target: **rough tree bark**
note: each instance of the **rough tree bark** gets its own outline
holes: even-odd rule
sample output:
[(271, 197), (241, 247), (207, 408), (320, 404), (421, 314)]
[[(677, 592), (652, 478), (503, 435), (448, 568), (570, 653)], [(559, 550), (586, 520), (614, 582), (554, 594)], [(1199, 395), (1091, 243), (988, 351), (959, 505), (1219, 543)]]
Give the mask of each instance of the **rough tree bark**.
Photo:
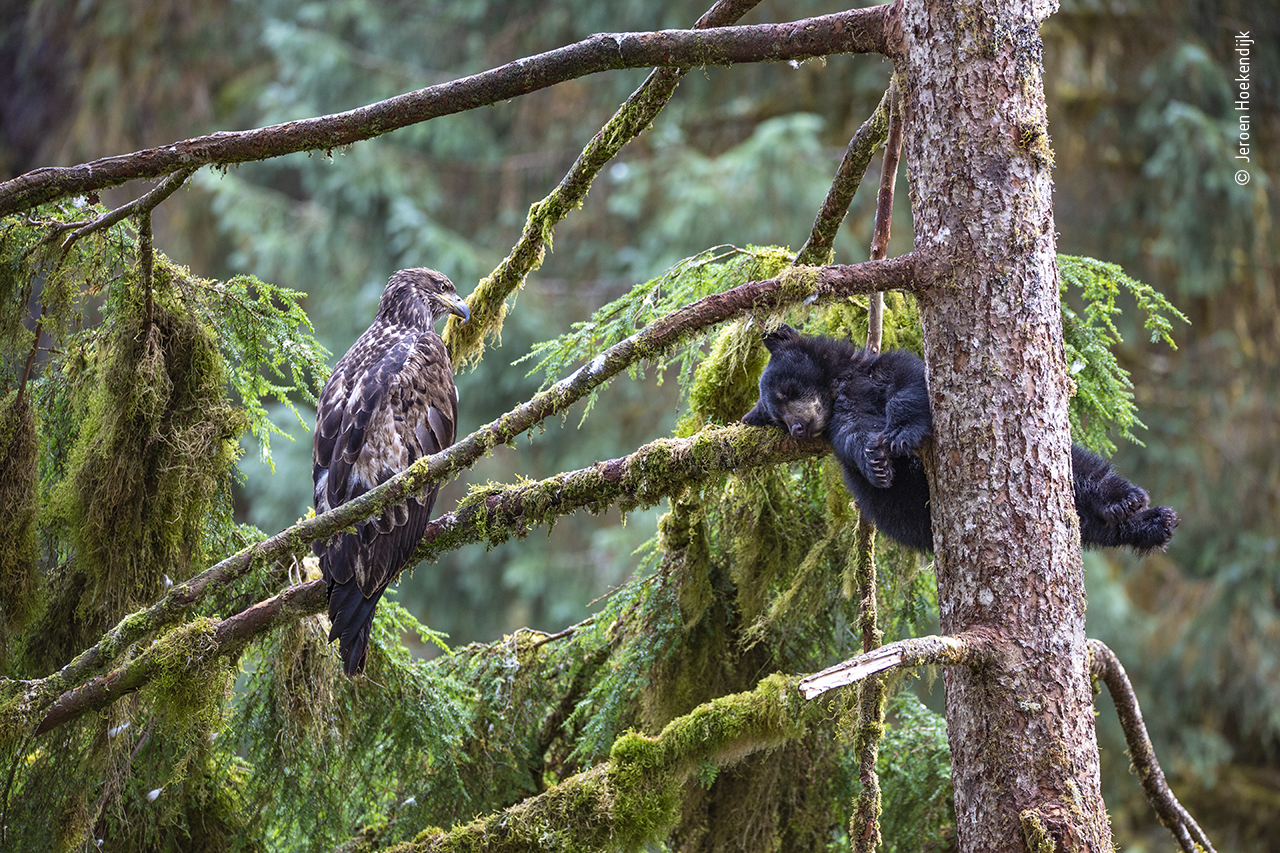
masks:
[(1057, 3), (1009, 0), (994, 3), (907, 0), (902, 7), (908, 69), (908, 148), (916, 244), (950, 272), (920, 301), (933, 417), (932, 512), (942, 629), (949, 636), (988, 628), (998, 635), (996, 663), (980, 668), (949, 667), (946, 672), (946, 710), (953, 765), (959, 842), (961, 851), (1111, 850), (1110, 828), (1101, 795), (1084, 622), (1085, 601), (1078, 531), (1073, 519), (1068, 408), (1071, 389), (1063, 358), (1048, 138), (1038, 28)]

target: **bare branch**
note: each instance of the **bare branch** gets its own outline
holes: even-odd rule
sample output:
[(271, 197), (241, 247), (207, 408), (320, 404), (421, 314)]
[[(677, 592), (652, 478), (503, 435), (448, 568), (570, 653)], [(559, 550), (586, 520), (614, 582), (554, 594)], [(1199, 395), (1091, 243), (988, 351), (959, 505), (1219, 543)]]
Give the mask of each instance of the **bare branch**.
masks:
[(772, 61), (800, 60), (842, 53), (898, 54), (902, 40), (896, 3), (784, 23), (697, 30), (673, 30), (645, 33), (598, 34), (569, 46), (512, 62), (491, 70), (340, 113), (238, 132), (222, 132), (70, 167), (41, 168), (0, 184), (0, 217), (55, 199), (211, 164), (227, 165), (268, 159), (302, 151), (324, 151), (366, 140), (410, 125), (514, 98), (555, 84), (602, 71), (660, 66), (691, 67)]
[(995, 658), (996, 648), (993, 637), (975, 630), (956, 636), (933, 636), (900, 640), (883, 646), (804, 678), (799, 682), (799, 688), (806, 699), (812, 699), (830, 690), (860, 681), (872, 675), (897, 667), (913, 667), (925, 665), (980, 665)]
[(1091, 638), (1088, 642), (1091, 658), (1091, 674), (1106, 685), (1114, 703), (1125, 737), (1132, 764), (1146, 796), (1162, 824), (1171, 831), (1185, 853), (1215, 852), (1206, 835), (1173, 794), (1156, 758), (1132, 685), (1123, 667), (1114, 653), (1101, 641)]
[[(874, 232), (870, 250), (870, 259), (877, 260), (886, 257), (888, 252), (897, 173), (903, 137), (903, 124), (901, 84), (902, 74), (896, 71), (887, 93), (890, 104), (889, 126), (877, 199), (877, 208)], [(879, 353), (881, 348), (883, 329), (884, 298), (882, 292), (877, 292), (869, 298), (867, 348)]]
[[(580, 206), (597, 174), (626, 144), (645, 130), (670, 99), (688, 68), (664, 67), (655, 69), (590, 141), (564, 177), (548, 196), (530, 207), (525, 227), (514, 248), (491, 274), (483, 279), (466, 300), (472, 314), (465, 325), (450, 317), (443, 336), (455, 369), (481, 359), (485, 342), (499, 336), (507, 308), (506, 299), (523, 284), (528, 273), (541, 264), (554, 227), (574, 209)], [(756, 5), (760, 0), (719, 0), (695, 25), (695, 30), (730, 25)]]

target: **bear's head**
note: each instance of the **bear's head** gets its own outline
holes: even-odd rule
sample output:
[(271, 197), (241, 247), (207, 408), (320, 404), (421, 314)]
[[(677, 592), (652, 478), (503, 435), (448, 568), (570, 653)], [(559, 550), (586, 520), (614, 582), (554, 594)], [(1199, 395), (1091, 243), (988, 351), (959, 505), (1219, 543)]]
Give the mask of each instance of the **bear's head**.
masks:
[(826, 371), (799, 333), (788, 325), (782, 325), (775, 331), (762, 336), (762, 342), (770, 353), (770, 359), (759, 381), (759, 398), (755, 406), (742, 419), (745, 424), (758, 426), (776, 425), (782, 427), (795, 437), (806, 440), (819, 437), (825, 431), (831, 409), (829, 381)]

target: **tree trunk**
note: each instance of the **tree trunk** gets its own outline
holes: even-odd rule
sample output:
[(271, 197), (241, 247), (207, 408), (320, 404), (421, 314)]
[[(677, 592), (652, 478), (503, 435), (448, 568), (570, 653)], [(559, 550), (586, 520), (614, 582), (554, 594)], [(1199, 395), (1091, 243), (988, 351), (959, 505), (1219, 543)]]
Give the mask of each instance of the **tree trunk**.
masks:
[(920, 302), (934, 424), (932, 511), (942, 628), (949, 636), (976, 629), (995, 632), (1002, 662), (979, 671), (949, 666), (944, 683), (961, 851), (1111, 850), (1110, 829), (1101, 795), (1084, 622), (1085, 596), (1071, 481), (1068, 404), (1072, 389), (1064, 364), (1052, 204), (1051, 162), (1043, 88), (1039, 23), (1057, 4), (1012, 0), (992, 3), (906, 0), (902, 13), (909, 75), (907, 156), (911, 175), (916, 248), (935, 257), (941, 276)]

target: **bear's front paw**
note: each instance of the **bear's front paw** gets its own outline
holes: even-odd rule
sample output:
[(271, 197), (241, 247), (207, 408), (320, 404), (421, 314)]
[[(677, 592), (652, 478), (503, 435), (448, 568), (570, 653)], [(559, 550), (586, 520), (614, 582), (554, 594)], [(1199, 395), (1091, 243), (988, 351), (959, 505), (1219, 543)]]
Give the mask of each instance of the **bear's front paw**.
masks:
[(1140, 554), (1156, 549), (1165, 549), (1180, 521), (1175, 511), (1168, 506), (1158, 506), (1153, 508), (1142, 510), (1129, 517), (1121, 527), (1122, 542)]
[(864, 450), (865, 461), (864, 470), (872, 484), (883, 489), (887, 489), (892, 485), (894, 471), (889, 450), (882, 435), (873, 436), (871, 441)]
[(1111, 525), (1117, 525), (1128, 519), (1145, 508), (1149, 505), (1149, 497), (1146, 491), (1138, 487), (1134, 487), (1121, 498), (1103, 507), (1102, 514), (1107, 523)]

